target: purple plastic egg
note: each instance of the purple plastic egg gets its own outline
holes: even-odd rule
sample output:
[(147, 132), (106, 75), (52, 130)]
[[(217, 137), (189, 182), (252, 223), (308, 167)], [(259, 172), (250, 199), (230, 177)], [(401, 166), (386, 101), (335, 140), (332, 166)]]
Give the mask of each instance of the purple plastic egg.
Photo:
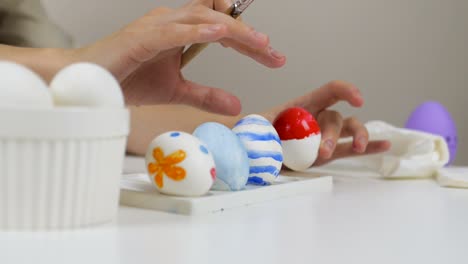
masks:
[(428, 101), (417, 107), (412, 113), (406, 123), (405, 127), (409, 129), (420, 131), (442, 136), (446, 141), (449, 149), (450, 157), (449, 161), (447, 165), (452, 164), (455, 159), (456, 155), (458, 142), (456, 126), (452, 116), (444, 106), (437, 102), (432, 101)]

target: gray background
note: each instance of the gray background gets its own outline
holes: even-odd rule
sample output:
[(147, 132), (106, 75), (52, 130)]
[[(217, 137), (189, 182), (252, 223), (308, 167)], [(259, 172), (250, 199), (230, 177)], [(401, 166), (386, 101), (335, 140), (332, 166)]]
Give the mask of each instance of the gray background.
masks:
[[(270, 35), (273, 46), (288, 56), (287, 66), (279, 70), (271, 70), (260, 66), (256, 63), (218, 45), (213, 45), (185, 69), (186, 76), (196, 81), (230, 90), (241, 98), (246, 112), (259, 111), (303, 94), (331, 80), (345, 80), (356, 84), (362, 91), (366, 100), (364, 109), (354, 110), (342, 104), (336, 107), (346, 115), (356, 115), (363, 120), (380, 119), (399, 126), (403, 125), (412, 109), (426, 100), (437, 100), (447, 107), (457, 122), (460, 141), (457, 163), (468, 165), (468, 119), (465, 112), (468, 83), (468, 0), (314, 0), (286, 1), (256, 0), (245, 14), (244, 19), (256, 28)], [(160, 6), (178, 7), (185, 0), (80, 0), (43, 0), (51, 17), (74, 37), (79, 45), (92, 42), (116, 30), (154, 8)]]

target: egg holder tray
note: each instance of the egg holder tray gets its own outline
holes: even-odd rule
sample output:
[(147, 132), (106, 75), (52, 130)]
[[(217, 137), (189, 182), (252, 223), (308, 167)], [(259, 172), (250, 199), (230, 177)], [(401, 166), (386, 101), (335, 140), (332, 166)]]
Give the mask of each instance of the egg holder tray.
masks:
[(291, 174), (287, 176), (281, 174), (274, 184), (267, 186), (260, 186), (248, 185), (245, 190), (235, 192), (225, 191), (211, 191), (207, 194), (201, 197), (179, 197), (166, 195), (159, 193), (150, 181), (147, 175), (142, 173), (124, 174), (121, 181), (121, 186), (120, 201), (121, 205), (185, 215), (200, 215), (220, 212), (225, 210), (248, 206), (263, 202), (301, 195), (320, 193), (327, 193), (331, 192), (333, 185), (332, 176), (323, 176), (317, 177)]

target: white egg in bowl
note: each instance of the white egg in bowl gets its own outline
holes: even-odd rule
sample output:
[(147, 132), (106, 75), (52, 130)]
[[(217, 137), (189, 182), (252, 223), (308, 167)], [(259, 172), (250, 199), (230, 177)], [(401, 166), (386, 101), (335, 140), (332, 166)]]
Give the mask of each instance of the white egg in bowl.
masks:
[(114, 76), (104, 68), (95, 64), (82, 62), (69, 65), (58, 72), (50, 83), (51, 92), (56, 106), (75, 107), (80, 107), (85, 106), (89, 107), (120, 108), (124, 107), (124, 100), (120, 85)]
[(0, 109), (11, 108), (24, 108), (35, 109), (52, 108), (52, 97), (44, 80), (37, 74), (25, 66), (13, 62), (5, 61), (0, 61)]

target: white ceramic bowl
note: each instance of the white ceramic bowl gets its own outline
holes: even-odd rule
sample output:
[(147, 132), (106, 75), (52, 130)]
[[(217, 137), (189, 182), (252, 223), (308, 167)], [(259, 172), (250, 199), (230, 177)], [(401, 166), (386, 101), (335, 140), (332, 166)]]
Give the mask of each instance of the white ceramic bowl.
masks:
[(108, 222), (114, 219), (117, 213), (119, 197), (119, 186), (129, 126), (129, 113), (127, 109), (57, 108), (44, 110), (20, 109), (0, 109), (0, 230), (26, 230), (67, 229)]

